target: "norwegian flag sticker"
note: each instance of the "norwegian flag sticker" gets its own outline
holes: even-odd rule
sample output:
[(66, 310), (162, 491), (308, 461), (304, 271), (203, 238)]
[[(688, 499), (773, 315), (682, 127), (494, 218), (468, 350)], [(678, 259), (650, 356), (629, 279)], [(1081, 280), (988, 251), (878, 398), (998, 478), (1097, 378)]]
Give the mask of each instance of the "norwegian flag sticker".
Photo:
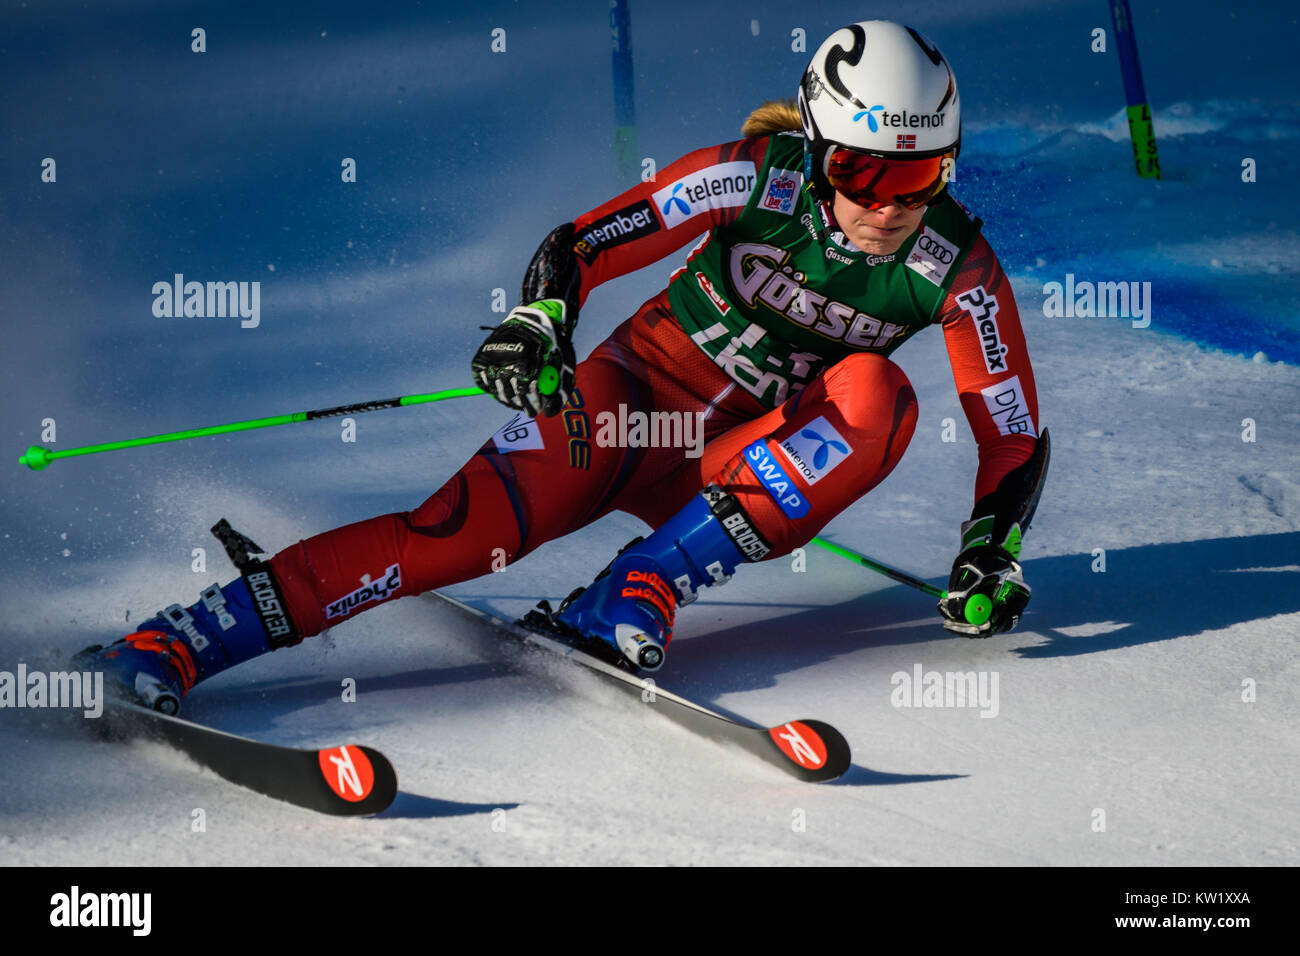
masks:
[(916, 149), (916, 134), (897, 134), (896, 148), (901, 150), (906, 149)]

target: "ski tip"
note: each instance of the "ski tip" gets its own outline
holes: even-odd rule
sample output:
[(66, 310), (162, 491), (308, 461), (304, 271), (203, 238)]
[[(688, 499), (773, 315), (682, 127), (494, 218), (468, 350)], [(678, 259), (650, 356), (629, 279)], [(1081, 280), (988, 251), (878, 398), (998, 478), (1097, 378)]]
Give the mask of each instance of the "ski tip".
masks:
[(805, 719), (792, 721), (767, 729), (770, 739), (779, 752), (786, 758), (781, 765), (789, 772), (803, 780), (818, 782), (834, 779), (845, 773), (851, 764), (851, 752), (847, 741), (833, 726), (819, 720)]
[(373, 748), (352, 744), (318, 750), (317, 754), (322, 780), (332, 795), (333, 812), (343, 815), (367, 815), (380, 812), (390, 806), (397, 794), (397, 782), (395, 770), (383, 754)]

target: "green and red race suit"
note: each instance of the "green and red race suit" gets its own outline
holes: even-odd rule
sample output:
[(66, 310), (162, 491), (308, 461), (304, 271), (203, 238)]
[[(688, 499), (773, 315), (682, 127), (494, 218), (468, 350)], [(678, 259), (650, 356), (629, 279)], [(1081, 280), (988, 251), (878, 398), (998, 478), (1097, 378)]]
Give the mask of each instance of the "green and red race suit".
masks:
[[(385, 601), (480, 576), (616, 509), (633, 514), (656, 527), (708, 484), (721, 485), (739, 501), (755, 532), (751, 560), (787, 554), (886, 477), (901, 457), (915, 428), (917, 401), (905, 374), (887, 356), (925, 326), (942, 326), (959, 398), (978, 444), (977, 501), (1031, 456), (1038, 430), (1035, 385), (1010, 285), (975, 220), (951, 197), (926, 210), (921, 226), (893, 256), (870, 255), (854, 247), (802, 186), (802, 136), (778, 134), (695, 151), (661, 170), (657, 176), (578, 218), (559, 263), (534, 261), (524, 287), (523, 301), (575, 291), (579, 305), (596, 285), (653, 263), (698, 240), (663, 292), (649, 300), (577, 366), (575, 391), (559, 416), (510, 418), (455, 475), (418, 508), (326, 531), (280, 552), (270, 561), (299, 634), (309, 635)], [(637, 440), (638, 414), (678, 415), (677, 443)], [(381, 576), (386, 586), (366, 603), (340, 601)]]
[[(597, 285), (656, 261), (704, 234), (667, 287), (672, 314), (699, 348), (767, 408), (777, 407), (828, 366), (857, 351), (888, 355), (930, 324), (943, 327), (957, 392), (980, 450), (975, 499), (989, 493), (1003, 476), (1029, 458), (1037, 433), (1037, 401), (1034, 379), (1012, 290), (976, 219), (950, 196), (926, 210), (921, 226), (893, 256), (875, 256), (855, 248), (834, 225), (826, 205), (815, 202), (803, 187), (803, 136), (782, 133), (695, 151), (660, 171), (655, 182), (643, 184), (574, 220), (582, 297)], [(816, 240), (818, 227), (830, 235), (825, 242)]]

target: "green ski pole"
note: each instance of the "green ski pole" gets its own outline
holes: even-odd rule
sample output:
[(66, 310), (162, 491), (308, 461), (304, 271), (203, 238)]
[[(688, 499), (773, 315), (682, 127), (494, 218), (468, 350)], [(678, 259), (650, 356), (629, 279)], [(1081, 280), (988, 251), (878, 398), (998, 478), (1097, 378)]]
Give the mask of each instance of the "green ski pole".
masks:
[[(948, 598), (948, 592), (905, 572), (900, 571), (866, 556), (819, 537), (814, 537), (811, 543), (858, 564), (941, 600)], [(981, 625), (989, 619), (993, 608), (990, 598), (982, 594), (974, 594), (967, 600), (963, 616), (968, 623), (977, 626)]]
[(32, 446), (19, 458), (19, 463), (34, 471), (43, 470), (54, 460), (115, 450), (268, 427), (332, 417), (357, 414), (391, 408), (422, 404), (485, 393), (477, 387), (464, 387), (431, 393), (417, 394), (382, 400), (366, 402), (186, 430), (71, 449), (53, 450), (37, 445)]

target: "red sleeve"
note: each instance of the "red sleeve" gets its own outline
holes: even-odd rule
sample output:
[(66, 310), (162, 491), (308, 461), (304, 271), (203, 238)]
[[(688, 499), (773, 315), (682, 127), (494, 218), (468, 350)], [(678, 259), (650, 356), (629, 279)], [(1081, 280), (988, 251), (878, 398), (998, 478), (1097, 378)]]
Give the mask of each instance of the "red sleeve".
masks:
[(730, 223), (738, 217), (755, 189), (757, 173), (765, 158), (770, 138), (758, 137), (696, 150), (658, 171), (655, 181), (642, 183), (575, 220), (574, 248), (580, 271), (580, 305), (595, 286), (660, 260), (710, 229)]
[(989, 243), (981, 234), (967, 256), (946, 297), (937, 320), (942, 323), (956, 390), (977, 443), (979, 462), (975, 486), (975, 501), (994, 491), (1003, 477), (1030, 458), (1038, 433), (1038, 407), (1034, 377), (1015, 300), (1010, 285)]

